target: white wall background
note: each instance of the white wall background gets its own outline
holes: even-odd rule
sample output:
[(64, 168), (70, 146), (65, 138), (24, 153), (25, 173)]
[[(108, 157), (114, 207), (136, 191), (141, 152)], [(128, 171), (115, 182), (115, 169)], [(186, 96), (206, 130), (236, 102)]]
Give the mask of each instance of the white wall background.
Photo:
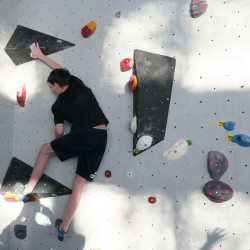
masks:
[[(249, 212), (250, 206), (249, 193), (249, 149), (226, 143), (225, 132), (217, 127), (217, 120), (233, 120), (237, 122), (237, 132), (250, 133), (249, 101), (250, 73), (248, 67), (250, 36), (249, 1), (245, 0), (210, 0), (207, 12), (197, 20), (189, 17), (189, 0), (170, 1), (150, 0), (119, 1), (111, 0), (40, 1), (22, 0), (0, 0), (0, 109), (1, 119), (0, 150), (1, 178), (5, 173), (12, 155), (32, 165), (34, 164), (40, 145), (52, 139), (53, 119), (49, 109), (55, 98), (45, 83), (50, 70), (40, 62), (31, 62), (15, 67), (3, 50), (17, 25), (23, 25), (58, 37), (73, 42), (76, 46), (50, 56), (81, 78), (95, 93), (110, 122), (108, 147), (95, 182), (87, 186), (70, 232), (64, 243), (57, 242), (53, 223), (56, 218), (62, 216), (64, 206), (68, 197), (64, 197), (42, 200), (41, 204), (25, 205), (1, 202), (0, 211), (0, 249), (51, 249), (83, 249), (118, 250), (131, 249), (138, 250), (181, 249), (189, 250), (230, 249), (245, 250), (250, 249), (249, 232)], [(127, 131), (132, 114), (132, 96), (125, 86), (131, 73), (121, 73), (119, 69), (120, 60), (133, 54), (134, 48), (176, 57), (177, 63), (172, 97), (165, 140), (148, 151), (136, 157), (132, 156), (132, 135)], [(206, 155), (209, 150), (219, 150), (228, 157), (231, 166), (221, 180), (231, 185), (235, 192), (233, 199), (223, 204), (215, 204), (207, 200), (201, 192), (202, 187), (209, 179), (206, 167)], [(47, 174), (70, 187), (73, 179), (76, 161), (72, 160), (62, 163), (53, 158), (47, 170)], [(180, 138), (189, 138), (193, 140), (193, 145), (186, 156), (180, 160), (172, 162), (162, 159), (162, 153)], [(24, 110), (16, 104), (16, 88), (25, 81), (27, 85), (28, 101)], [(81, 27), (90, 20), (96, 20), (98, 26), (95, 34), (89, 39), (82, 38), (80, 34)], [(23, 241), (16, 239), (13, 230), (15, 223), (26, 223), (28, 227), (28, 238)], [(156, 196), (157, 203), (152, 205), (147, 202), (148, 196)], [(103, 175), (106, 169), (112, 170), (112, 178), (108, 179)], [(117, 11), (121, 11), (121, 18), (114, 17)]]

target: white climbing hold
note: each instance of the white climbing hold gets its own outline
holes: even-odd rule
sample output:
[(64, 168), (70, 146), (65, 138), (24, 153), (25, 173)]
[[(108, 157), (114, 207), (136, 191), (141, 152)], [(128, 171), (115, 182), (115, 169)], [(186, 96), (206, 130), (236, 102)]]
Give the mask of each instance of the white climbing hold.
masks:
[(152, 137), (148, 135), (143, 135), (145, 136), (140, 137), (138, 141), (137, 140), (136, 149), (138, 151), (142, 151), (148, 148), (152, 145), (153, 139)]
[(192, 145), (192, 141), (190, 140), (180, 139), (172, 146), (168, 150), (163, 153), (163, 157), (167, 158), (169, 160), (177, 160), (184, 156), (188, 151), (190, 145)]
[(131, 122), (130, 129), (133, 134), (136, 133), (137, 127), (137, 118), (138, 117), (134, 116)]

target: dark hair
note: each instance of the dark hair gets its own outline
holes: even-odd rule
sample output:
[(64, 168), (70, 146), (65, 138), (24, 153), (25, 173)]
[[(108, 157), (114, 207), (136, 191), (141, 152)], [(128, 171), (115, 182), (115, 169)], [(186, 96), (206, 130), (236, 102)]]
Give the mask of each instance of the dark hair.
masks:
[(60, 69), (56, 69), (52, 70), (49, 76), (47, 81), (51, 84), (54, 85), (56, 83), (62, 87), (63, 86), (70, 85), (71, 81), (71, 75), (69, 71), (67, 69), (59, 68)]

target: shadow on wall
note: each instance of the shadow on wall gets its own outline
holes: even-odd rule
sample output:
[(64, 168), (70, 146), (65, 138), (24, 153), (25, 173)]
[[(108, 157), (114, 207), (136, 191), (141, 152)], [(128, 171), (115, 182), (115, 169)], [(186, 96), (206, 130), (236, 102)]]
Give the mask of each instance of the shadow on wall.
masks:
[[(24, 204), (21, 212), (19, 216), (8, 225), (2, 232), (0, 238), (1, 246), (0, 244), (0, 249), (4, 250), (9, 249), (33, 249), (35, 245), (37, 248), (48, 249), (68, 249), (77, 250), (84, 249), (85, 241), (84, 236), (77, 234), (71, 230), (67, 235), (63, 243), (57, 240), (57, 231), (54, 226), (54, 222), (56, 219), (55, 215), (50, 209), (39, 203), (33, 203), (31, 204)], [(19, 235), (24, 238), (22, 239), (16, 238), (15, 233), (15, 225), (22, 225), (26, 226), (26, 231), (19, 231)], [(12, 205), (15, 206), (15, 203)], [(25, 238), (25, 234), (27, 235)]]
[(225, 235), (226, 237), (225, 230), (218, 228), (215, 229), (215, 230), (211, 232), (207, 232), (207, 240), (204, 245), (199, 249), (202, 250), (210, 250), (214, 248), (214, 246), (224, 239)]

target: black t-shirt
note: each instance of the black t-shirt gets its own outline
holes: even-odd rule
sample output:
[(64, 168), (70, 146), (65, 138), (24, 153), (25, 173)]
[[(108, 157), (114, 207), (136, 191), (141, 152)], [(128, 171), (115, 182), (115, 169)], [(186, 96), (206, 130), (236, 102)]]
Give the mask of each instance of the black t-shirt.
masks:
[(84, 85), (84, 83), (78, 78), (74, 76), (71, 76), (71, 81), (68, 89), (64, 93), (60, 94), (55, 102), (52, 106), (52, 111), (54, 115), (54, 120), (55, 124), (62, 123), (65, 121), (67, 121), (72, 124), (71, 129), (82, 128), (89, 128), (94, 127), (101, 124), (108, 124), (109, 122), (103, 112), (90, 88)]

